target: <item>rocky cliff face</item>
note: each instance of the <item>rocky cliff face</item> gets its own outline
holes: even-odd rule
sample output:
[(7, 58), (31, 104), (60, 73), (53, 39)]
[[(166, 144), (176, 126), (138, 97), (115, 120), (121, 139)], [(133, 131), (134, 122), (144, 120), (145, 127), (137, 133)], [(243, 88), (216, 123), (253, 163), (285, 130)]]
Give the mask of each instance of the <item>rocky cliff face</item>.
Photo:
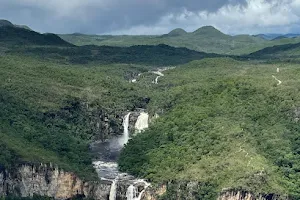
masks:
[(55, 167), (44, 165), (36, 166), (26, 164), (28, 165), (22, 165), (16, 169), (12, 172), (8, 171), (4, 169), (0, 171), (0, 196), (13, 195), (23, 197), (27, 197), (35, 195), (54, 197), (56, 199), (66, 199), (77, 196), (92, 198), (98, 200), (103, 200), (108, 199), (110, 188), (111, 182), (86, 182), (79, 179), (76, 175), (72, 173), (66, 172)]
[(205, 198), (220, 200), (288, 200), (288, 198), (284, 197), (274, 194), (265, 194), (267, 195), (262, 194), (256, 195), (250, 192), (233, 190), (225, 190), (218, 194), (216, 198), (214, 198), (211, 196), (200, 197), (198, 191), (200, 183), (196, 182), (179, 182), (175, 183), (170, 181), (169, 183), (159, 186), (155, 188), (148, 188), (143, 196), (142, 200), (157, 200), (164, 196), (163, 200), (164, 199), (189, 200), (206, 199)]
[(251, 193), (243, 191), (229, 191), (231, 190), (222, 192), (218, 199), (219, 200), (275, 200), (286, 199), (288, 198), (281, 197), (277, 195), (273, 194), (264, 195), (260, 194), (261, 195), (255, 195)]
[[(52, 197), (56, 199), (68, 199), (74, 197), (84, 197), (99, 200), (108, 200), (112, 183), (111, 181), (87, 182), (82, 180), (72, 173), (64, 171), (50, 165), (44, 165), (36, 166), (28, 164), (24, 164), (15, 169), (13, 172), (8, 171), (4, 169), (0, 169), (0, 197), (3, 196), (12, 195), (20, 197), (28, 197), (36, 195)], [(165, 184), (155, 187), (148, 187), (142, 196), (141, 200), (157, 200), (164, 195), (164, 199), (189, 200), (195, 200), (199, 199), (198, 193), (195, 189), (199, 188), (199, 183), (195, 182), (186, 182), (182, 183), (171, 183)], [(289, 199), (274, 194), (262, 195), (255, 195), (249, 192), (241, 191), (227, 190), (222, 192), (218, 195), (217, 200), (285, 200)], [(126, 193), (127, 189), (132, 182), (124, 180), (117, 183), (116, 200), (126, 200)], [(139, 183), (135, 186), (137, 189), (137, 193), (141, 193), (145, 186), (144, 184)]]

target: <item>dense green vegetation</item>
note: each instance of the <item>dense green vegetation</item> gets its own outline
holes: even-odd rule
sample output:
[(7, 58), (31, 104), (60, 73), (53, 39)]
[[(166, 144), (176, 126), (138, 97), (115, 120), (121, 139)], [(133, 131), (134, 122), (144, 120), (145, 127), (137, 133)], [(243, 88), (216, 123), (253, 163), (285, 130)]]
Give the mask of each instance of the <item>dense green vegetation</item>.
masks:
[[(129, 80), (141, 73), (160, 66), (186, 63), (192, 60), (216, 55), (196, 52), (182, 48), (175, 48), (164, 45), (154, 46), (141, 46), (128, 48), (100, 47), (89, 46), (85, 47), (60, 46), (50, 38), (37, 33), (26, 30), (21, 30), (31, 34), (25, 35), (18, 28), (10, 27), (18, 33), (3, 35), (3, 52), (0, 58), (0, 103), (1, 107), (0, 114), (1, 151), (6, 153), (0, 155), (0, 167), (13, 168), (20, 164), (28, 162), (39, 163), (54, 163), (67, 170), (75, 172), (83, 178), (92, 179), (96, 177), (91, 164), (91, 157), (89, 153), (88, 146), (92, 139), (103, 138), (100, 130), (95, 130), (96, 124), (101, 113), (113, 120), (116, 115), (122, 115), (125, 111), (134, 109), (136, 107), (144, 106), (143, 100), (148, 93), (137, 85), (130, 84)], [(25, 36), (31, 43), (24, 42), (25, 46), (13, 46), (10, 40), (23, 41)], [(45, 43), (38, 43), (40, 38), (45, 38)], [(0, 31), (9, 29), (0, 27)], [(40, 46), (47, 43), (51, 46)], [(145, 66), (140, 64), (150, 64)]]
[(65, 41), (61, 39), (61, 38), (54, 34), (40, 34), (29, 29), (23, 28), (21, 27), (11, 26), (5, 25), (7, 26), (0, 26), (0, 42), (1, 46), (14, 45), (19, 45), (17, 46), (24, 45), (45, 45), (58, 46), (56, 45), (63, 46), (73, 46)]
[[(99, 135), (99, 130), (95, 131), (95, 121), (102, 113), (112, 119), (138, 107), (146, 108), (150, 115), (159, 114), (160, 118), (154, 120), (149, 129), (133, 138), (122, 152), (119, 162), (120, 169), (140, 177), (146, 178), (156, 183), (175, 181), (196, 181), (201, 183), (196, 192), (199, 199), (212, 199), (224, 188), (239, 189), (256, 193), (288, 195), (292, 199), (300, 199), (300, 160), (299, 141), (300, 119), (299, 67), (296, 56), (287, 56), (294, 52), (298, 55), (298, 43), (268, 48), (244, 57), (240, 61), (211, 54), (198, 52), (184, 48), (176, 48), (165, 45), (122, 47), (72, 46), (54, 36), (44, 35), (14, 27), (6, 26), (0, 29), (1, 45), (0, 52), (0, 152), (0, 168), (13, 169), (20, 163), (53, 163), (66, 170), (71, 171), (86, 179), (96, 179), (95, 173), (91, 165), (92, 157), (89, 152), (89, 143)], [(231, 40), (242, 39), (232, 51), (240, 51), (246, 43), (252, 45), (251, 41), (256, 40), (247, 36), (227, 36), (211, 27), (205, 27), (190, 34), (178, 29), (167, 35), (160, 36), (158, 42), (165, 40), (183, 42), (177, 37), (185, 37), (186, 41), (193, 42), (190, 35), (205, 43), (204, 48), (211, 46), (210, 52), (216, 49), (211, 43), (213, 37), (227, 45), (216, 52), (227, 52)], [(163, 67), (177, 66), (164, 72), (165, 76), (159, 79), (159, 84), (152, 84), (155, 75), (147, 71)], [(172, 199), (177, 186), (171, 187), (162, 199)], [(281, 59), (267, 65), (275, 55)], [(124, 36), (127, 41), (119, 46), (129, 46), (130, 40)], [(144, 40), (146, 36), (136, 36), (138, 42)], [(283, 82), (279, 86), (273, 75)], [(132, 78), (137, 78), (137, 83), (129, 83)], [(143, 99), (150, 99), (146, 104)], [(280, 67), (280, 73), (275, 71)], [(117, 42), (112, 36), (111, 40)]]
[[(98, 133), (94, 131), (91, 123), (93, 116), (104, 112), (108, 115), (120, 114), (127, 109), (132, 109), (134, 105), (139, 103), (139, 99), (143, 97), (137, 93), (135, 87), (129, 84), (127, 78), (133, 74), (141, 71), (142, 67), (130, 65), (91, 65), (81, 66), (62, 64), (58, 64), (54, 61), (41, 60), (23, 56), (6, 55), (1, 57), (0, 62), (0, 104), (2, 109), (0, 111), (0, 120), (1, 150), (8, 153), (1, 154), (0, 159), (0, 164), (6, 168), (10, 168), (24, 162), (35, 162), (54, 163), (67, 170), (73, 171), (86, 178), (92, 178), (94, 174), (91, 164), (91, 157), (88, 151), (88, 144), (94, 137)], [(89, 109), (84, 108), (87, 103), (89, 104)]]
[(288, 61), (292, 62), (299, 61), (300, 49), (300, 43), (295, 43), (297, 44), (290, 44), (278, 45), (271, 47), (265, 48), (249, 55), (250, 58), (263, 59), (275, 60), (276, 62), (281, 61)]
[[(135, 175), (147, 178), (155, 182), (160, 182), (172, 180), (193, 180), (215, 185), (218, 192), (223, 188), (239, 188), (257, 193), (266, 193), (287, 194), (296, 199), (300, 199), (299, 182), (299, 134), (298, 111), (300, 102), (299, 89), (299, 66), (290, 64), (271, 65), (240, 62), (229, 59), (210, 59), (201, 61), (196, 61), (167, 72), (158, 87), (157, 97), (165, 100), (159, 107), (168, 111), (152, 125), (150, 129), (139, 135), (129, 142), (122, 154), (119, 162), (121, 170), (127, 171)], [(284, 82), (279, 86), (272, 75)], [(276, 67), (281, 67), (281, 72), (276, 74)]]
[(90, 35), (78, 34), (60, 35), (61, 38), (75, 45), (95, 45), (104, 46), (102, 45), (124, 47), (136, 45), (153, 45), (164, 44), (176, 47), (184, 47), (193, 50), (204, 52), (231, 55), (235, 55), (248, 54), (264, 48), (276, 45), (294, 43), (300, 42), (300, 38), (285, 38), (271, 41), (258, 37), (247, 35), (242, 35), (232, 36), (224, 34), (213, 27), (209, 26), (205, 26), (191, 33), (187, 33), (182, 29), (176, 29), (167, 34), (162, 35), (138, 36), (132, 36), (122, 35), (118, 36), (104, 35)]
[(101, 64), (122, 63), (135, 64), (152, 65), (152, 68), (156, 66), (163, 66), (183, 64), (189, 62), (193, 60), (197, 60), (209, 57), (216, 57), (216, 54), (211, 54), (200, 52), (193, 51), (185, 48), (176, 48), (165, 45), (150, 46), (146, 45), (144, 46), (122, 47), (110, 47), (106, 46), (100, 47), (95, 46), (73, 47), (61, 48), (63, 47), (32, 47), (16, 48), (10, 51), (10, 53), (26, 55), (47, 59), (54, 60), (66, 63), (79, 64), (85, 64), (92, 63)]

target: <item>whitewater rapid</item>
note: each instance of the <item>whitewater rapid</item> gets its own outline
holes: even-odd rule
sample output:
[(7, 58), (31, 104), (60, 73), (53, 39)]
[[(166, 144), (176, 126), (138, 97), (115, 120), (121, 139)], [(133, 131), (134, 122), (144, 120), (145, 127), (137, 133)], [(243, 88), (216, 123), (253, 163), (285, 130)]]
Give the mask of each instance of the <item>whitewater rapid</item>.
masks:
[[(112, 159), (106, 158), (102, 158), (102, 160), (93, 162), (94, 167), (96, 170), (101, 180), (111, 181), (111, 186), (109, 196), (109, 200), (116, 200), (118, 191), (118, 184), (123, 181), (127, 182), (130, 184), (126, 192), (126, 196), (127, 200), (141, 200), (142, 196), (146, 189), (150, 184), (143, 180), (137, 180), (133, 177), (129, 175), (124, 173), (120, 173), (118, 170), (118, 164), (116, 163), (116, 159), (113, 155)], [(124, 146), (126, 144), (127, 144), (130, 138), (129, 125), (131, 113), (129, 111), (123, 118), (123, 128), (124, 130), (122, 136), (115, 138), (111, 139), (108, 143), (100, 145), (101, 147), (100, 151), (104, 151), (106, 153), (111, 151), (114, 154), (118, 154)], [(136, 131), (140, 132), (148, 127), (149, 115), (145, 112), (141, 112), (139, 115), (135, 125)], [(144, 188), (140, 193), (137, 188), (143, 184)], [(103, 148), (104, 145), (107, 148)]]
[(141, 132), (149, 127), (149, 114), (144, 112), (141, 112), (135, 124), (135, 128), (137, 132)]
[(151, 72), (157, 75), (157, 76), (154, 81), (155, 84), (158, 84), (158, 80), (159, 78), (164, 76), (165, 75), (161, 72), (165, 70), (160, 70), (158, 71), (153, 71)]

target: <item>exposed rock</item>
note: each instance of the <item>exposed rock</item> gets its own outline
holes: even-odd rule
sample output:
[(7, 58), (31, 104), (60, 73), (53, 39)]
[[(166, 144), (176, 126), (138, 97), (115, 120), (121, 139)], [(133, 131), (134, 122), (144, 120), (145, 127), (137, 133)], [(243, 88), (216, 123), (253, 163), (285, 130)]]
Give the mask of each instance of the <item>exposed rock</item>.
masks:
[(167, 186), (168, 185), (164, 184), (160, 186), (155, 188), (154, 190), (154, 188), (150, 188), (146, 190), (142, 199), (145, 200), (156, 200), (167, 192)]
[(279, 200), (286, 199), (288, 198), (281, 197), (277, 195), (273, 194), (264, 195), (260, 194), (261, 195), (255, 195), (249, 192), (242, 191), (238, 191), (228, 190), (230, 191), (225, 191), (221, 193), (218, 199), (219, 200)]
[(74, 174), (69, 172), (66, 172), (57, 168), (41, 164), (40, 166), (36, 166), (27, 164), (19, 167), (12, 172), (5, 170), (4, 169), (0, 171), (0, 196), (12, 195), (22, 197), (30, 197), (34, 195), (53, 197), (56, 199), (66, 199), (71, 198), (75, 196), (80, 196), (85, 197), (92, 198), (96, 200), (105, 200), (109, 195), (111, 182), (89, 182), (83, 181)]
[[(200, 185), (202, 185), (198, 182), (193, 181), (191, 182), (181, 181), (183, 182), (169, 182), (160, 186), (156, 187), (149, 187), (143, 196), (142, 200), (159, 200), (163, 195), (167, 195), (167, 199), (186, 200), (193, 200), (202, 199), (202, 197), (199, 197), (198, 194), (201, 190)], [(288, 200), (288, 198), (274, 194), (262, 194), (256, 195), (250, 192), (236, 190), (232, 190), (228, 189), (229, 190), (224, 190), (219, 194), (216, 195), (216, 200)], [(212, 197), (209, 198), (212, 199)]]

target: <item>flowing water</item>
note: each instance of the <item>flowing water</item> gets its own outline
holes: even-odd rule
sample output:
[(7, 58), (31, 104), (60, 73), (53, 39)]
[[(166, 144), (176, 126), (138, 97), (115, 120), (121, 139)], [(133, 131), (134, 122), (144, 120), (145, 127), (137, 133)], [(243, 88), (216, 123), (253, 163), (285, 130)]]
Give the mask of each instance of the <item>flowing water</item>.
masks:
[(141, 132), (147, 128), (148, 128), (149, 124), (148, 126), (149, 117), (148, 113), (142, 112), (141, 112), (139, 116), (135, 125), (135, 128), (137, 132)]
[(163, 70), (159, 71), (153, 71), (152, 73), (156, 74), (157, 75), (158, 75), (155, 79), (153, 83), (158, 84), (158, 80), (159, 78), (164, 76), (164, 74), (160, 71), (165, 71)]
[(111, 187), (109, 196), (109, 200), (116, 200), (117, 190), (117, 179), (113, 181)]
[(130, 185), (127, 190), (126, 195), (127, 200), (135, 200), (137, 195), (137, 189), (132, 185)]
[[(126, 196), (127, 200), (140, 200), (145, 190), (150, 184), (149, 184), (143, 180), (137, 180), (133, 177), (127, 174), (121, 173), (118, 170), (118, 166), (116, 162), (120, 152), (124, 146), (130, 139), (129, 127), (130, 117), (131, 113), (129, 113), (123, 117), (123, 125), (124, 131), (122, 136), (114, 138), (108, 141), (104, 142), (100, 142), (92, 144), (92, 151), (97, 154), (99, 158), (97, 161), (93, 162), (93, 164), (99, 176), (102, 180), (111, 181), (111, 187), (109, 196), (109, 200), (116, 200), (118, 191), (118, 183), (125, 180), (130, 184), (127, 189)], [(141, 112), (135, 125), (138, 131), (141, 131), (148, 127), (148, 123), (149, 117), (147, 113)], [(142, 184), (145, 188), (139, 193), (137, 185), (141, 186)]]

